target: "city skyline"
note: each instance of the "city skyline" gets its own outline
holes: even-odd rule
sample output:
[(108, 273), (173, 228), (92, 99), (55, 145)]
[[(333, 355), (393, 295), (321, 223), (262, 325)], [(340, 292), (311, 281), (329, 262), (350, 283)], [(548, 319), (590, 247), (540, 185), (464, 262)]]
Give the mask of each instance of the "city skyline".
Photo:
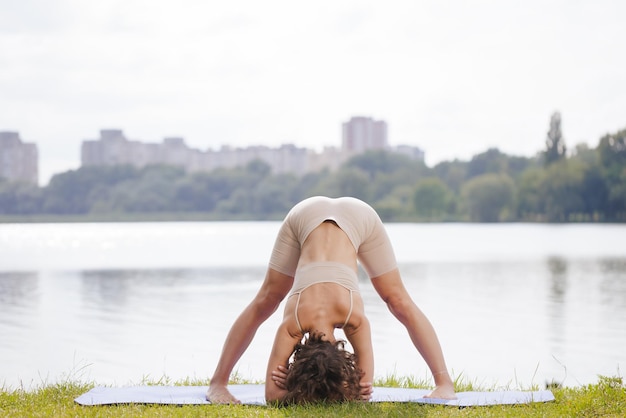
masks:
[[(424, 151), (420, 148), (403, 144), (394, 146), (388, 142), (386, 121), (362, 116), (354, 116), (342, 124), (342, 137), (340, 146), (325, 147), (320, 151), (290, 144), (282, 144), (275, 148), (262, 145), (255, 145), (244, 147), (235, 147), (224, 145), (218, 149), (201, 149), (189, 147), (183, 137), (164, 137), (162, 142), (146, 142), (128, 138), (122, 129), (101, 129), (99, 138), (82, 140), (80, 166), (109, 165), (132, 165), (139, 168), (149, 165), (160, 164), (178, 166), (190, 172), (199, 171), (212, 171), (218, 168), (231, 168), (244, 166), (253, 160), (258, 159), (268, 164), (274, 173), (290, 173), (301, 175), (326, 169), (335, 170), (352, 156), (371, 150), (384, 150), (405, 155), (414, 160), (424, 160)], [(26, 181), (30, 183), (41, 184), (39, 177), (40, 156), (37, 151), (37, 143), (25, 143), (18, 132), (0, 130), (0, 177), (4, 177), (10, 181)]]
[(543, 148), (551, 114), (558, 110), (563, 118), (563, 134), (569, 149), (582, 142), (595, 147), (602, 135), (625, 128), (626, 86), (623, 25), (626, 3), (616, 0), (581, 2), (531, 0), (520, 3), (486, 0), (475, 4), (459, 1), (325, 2), (306, 5), (280, 0), (214, 3), (191, 0), (177, 2), (104, 0), (96, 2), (26, 0), (0, 3), (0, 130), (19, 131), (23, 140), (38, 143), (41, 156), (40, 182), (45, 184), (50, 175), (80, 166), (79, 143), (99, 129), (122, 127), (131, 137), (153, 142), (164, 136), (183, 137), (191, 147), (216, 149), (226, 144), (238, 147), (261, 145), (273, 147), (286, 143), (317, 149), (336, 144), (341, 139), (340, 123), (356, 113), (388, 121), (390, 142), (417, 146), (427, 151), (426, 163), (431, 166), (443, 160), (466, 159), (493, 146), (510, 155), (531, 156)]
[(386, 122), (382, 120), (375, 120), (369, 117), (357, 116), (342, 124), (342, 136), (341, 147), (325, 147), (319, 152), (313, 149), (298, 147), (293, 144), (282, 144), (276, 148), (260, 145), (244, 147), (234, 147), (226, 145), (216, 150), (210, 148), (206, 150), (188, 147), (183, 137), (165, 137), (161, 143), (149, 143), (129, 140), (120, 129), (101, 130), (99, 139), (83, 141), (81, 147), (81, 166), (90, 165), (110, 165), (129, 164), (139, 167), (156, 164), (180, 166), (187, 171), (212, 171), (218, 168), (227, 168), (242, 167), (255, 160), (261, 160), (268, 164), (274, 173), (290, 173), (301, 175), (326, 169), (335, 170), (352, 156), (371, 150), (386, 150), (407, 155), (409, 158), (423, 160), (424, 152), (419, 148), (407, 146), (394, 147), (388, 143)]

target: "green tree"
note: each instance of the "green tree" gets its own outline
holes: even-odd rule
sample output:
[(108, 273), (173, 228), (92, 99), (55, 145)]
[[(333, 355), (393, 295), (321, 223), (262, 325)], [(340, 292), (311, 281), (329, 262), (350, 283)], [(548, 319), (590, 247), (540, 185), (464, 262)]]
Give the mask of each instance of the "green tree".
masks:
[(128, 166), (87, 166), (53, 176), (43, 192), (42, 210), (46, 213), (65, 214), (84, 214), (90, 212), (92, 204), (97, 201), (104, 190), (111, 188), (120, 183), (137, 178), (139, 174), (135, 168)]
[(42, 196), (42, 192), (40, 188), (30, 184), (18, 182), (10, 182), (0, 179), (0, 214), (13, 214), (22, 215), (35, 214), (41, 212)]
[(605, 211), (608, 201), (608, 185), (604, 176), (600, 159), (600, 154), (597, 149), (591, 149), (585, 144), (578, 144), (575, 148), (574, 152), (570, 160), (576, 161), (584, 167), (584, 172), (581, 187), (581, 197), (583, 204), (583, 220), (602, 220), (606, 218)]
[(373, 179), (377, 173), (392, 173), (405, 168), (409, 170), (415, 170), (415, 161), (411, 160), (408, 156), (381, 150), (379, 151), (370, 151), (357, 155), (353, 157), (344, 164), (348, 168), (356, 168), (366, 173)]
[(517, 181), (521, 176), (524, 171), (532, 167), (537, 164), (537, 159), (519, 156), (507, 156), (507, 172), (513, 179)]
[(462, 190), (463, 201), (467, 210), (470, 220), (482, 222), (494, 222), (511, 219), (515, 196), (514, 187), (514, 182), (508, 175), (502, 174), (488, 173), (474, 178), (465, 183)]
[(602, 166), (603, 176), (605, 179), (608, 195), (605, 210), (607, 220), (622, 221), (626, 221), (626, 128), (614, 134), (608, 134), (601, 138), (597, 148)]
[[(153, 165), (141, 169), (137, 178), (121, 183), (112, 191), (108, 200), (115, 205), (110, 209), (116, 212), (150, 213), (155, 212), (174, 212), (182, 210), (184, 206), (176, 198), (176, 184), (186, 176), (185, 171), (179, 167), (163, 165)], [(100, 211), (103, 205), (93, 205)]]
[(292, 201), (293, 190), (297, 184), (297, 179), (294, 175), (288, 174), (282, 174), (267, 178), (259, 184), (251, 192), (252, 204), (252, 214), (255, 219), (270, 219), (279, 215), (285, 215), (288, 211), (296, 202)]
[(180, 204), (182, 209), (188, 211), (209, 212), (213, 211), (219, 199), (215, 195), (212, 190), (214, 183), (219, 184), (211, 174), (204, 172), (199, 172), (185, 177), (176, 184), (175, 198)]
[(303, 176), (299, 179), (298, 184), (294, 186), (292, 197), (292, 202), (298, 202), (308, 197), (319, 194), (322, 189), (322, 184), (326, 184), (331, 174), (327, 167), (323, 170), (318, 172), (308, 173)]
[(434, 174), (439, 178), (455, 193), (459, 193), (463, 184), (468, 176), (468, 163), (456, 159), (453, 161), (446, 161), (438, 163), (433, 169)]
[(580, 143), (575, 146), (573, 153), (572, 158), (577, 159), (590, 166), (599, 166), (601, 163), (599, 150), (590, 148), (586, 143)]
[(544, 161), (547, 166), (566, 157), (566, 145), (561, 130), (561, 116), (559, 112), (555, 112), (551, 117), (550, 126), (546, 140), (546, 148), (544, 152)]
[(370, 151), (351, 158), (342, 168), (349, 169), (356, 169), (367, 174), (369, 181), (367, 196), (374, 202), (382, 200), (396, 187), (402, 185), (413, 185), (418, 179), (427, 175), (430, 171), (422, 161), (411, 160), (408, 156), (386, 151)]
[(245, 173), (249, 176), (253, 183), (255, 182), (259, 182), (271, 175), (272, 170), (270, 165), (264, 161), (259, 159), (255, 159), (248, 163), (245, 168)]
[(365, 201), (369, 201), (370, 193), (370, 178), (367, 173), (357, 168), (348, 166), (341, 168), (335, 173), (319, 184), (317, 189), (315, 190), (315, 194), (324, 195), (333, 197), (344, 196), (349, 196), (358, 198)]
[(467, 166), (467, 171), (466, 178), (469, 179), (487, 173), (506, 173), (508, 169), (508, 157), (496, 148), (489, 148), (486, 152), (475, 155), (469, 162)]
[(219, 202), (229, 199), (234, 190), (240, 187), (245, 187), (246, 180), (243, 171), (239, 169), (225, 169), (221, 168), (210, 172), (199, 172), (188, 175), (179, 181), (176, 186), (175, 198), (185, 210), (201, 212), (213, 212), (216, 208)]
[(547, 169), (543, 182), (539, 185), (538, 190), (544, 211), (548, 221), (557, 222), (564, 222), (572, 220), (573, 215), (585, 213), (585, 204), (583, 200), (583, 185), (585, 176), (586, 166), (581, 161), (575, 160), (563, 160), (550, 165)]
[(431, 219), (441, 219), (445, 216), (449, 203), (451, 193), (443, 181), (437, 178), (430, 177), (419, 181), (416, 186), (413, 196), (413, 205), (417, 214), (422, 218)]
[(581, 199), (583, 203), (583, 211), (587, 216), (585, 220), (600, 220), (605, 219), (605, 211), (608, 203), (609, 195), (609, 190), (601, 169), (600, 165), (591, 165), (585, 171), (581, 186)]
[(398, 185), (390, 193), (386, 194), (384, 198), (374, 202), (373, 206), (383, 221), (393, 221), (406, 220), (412, 217), (412, 209), (413, 187), (406, 185)]
[(542, 167), (532, 167), (523, 172), (518, 184), (518, 197), (517, 214), (519, 219), (531, 221), (539, 221), (545, 219), (545, 208), (543, 198), (540, 192), (541, 185), (545, 182), (546, 170)]
[(216, 207), (216, 212), (223, 215), (236, 216), (243, 218), (249, 216), (252, 212), (252, 198), (248, 189), (242, 188), (238, 188), (232, 192), (229, 198), (225, 200), (221, 200)]

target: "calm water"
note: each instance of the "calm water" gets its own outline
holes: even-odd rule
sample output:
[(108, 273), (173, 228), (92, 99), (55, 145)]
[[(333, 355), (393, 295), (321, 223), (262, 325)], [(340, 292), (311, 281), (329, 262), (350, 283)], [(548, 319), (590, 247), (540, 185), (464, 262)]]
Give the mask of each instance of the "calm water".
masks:
[[(259, 288), (279, 223), (273, 222), (208, 222), (194, 223), (46, 224), (0, 225), (0, 385), (29, 387), (67, 379), (122, 385), (167, 376), (174, 380), (211, 377), (229, 326)], [(596, 382), (598, 374), (619, 376), (626, 363), (626, 225), (566, 225), (388, 224), (388, 230), (394, 244), (406, 287), (437, 328), (451, 371), (480, 384), (517, 387), (554, 380), (570, 385)], [(383, 305), (365, 277), (360, 285), (372, 325), (377, 377), (393, 373), (422, 379), (430, 376), (403, 328)], [(259, 329), (256, 338), (236, 368), (244, 378), (263, 379), (274, 331), (282, 314), (282, 308)]]

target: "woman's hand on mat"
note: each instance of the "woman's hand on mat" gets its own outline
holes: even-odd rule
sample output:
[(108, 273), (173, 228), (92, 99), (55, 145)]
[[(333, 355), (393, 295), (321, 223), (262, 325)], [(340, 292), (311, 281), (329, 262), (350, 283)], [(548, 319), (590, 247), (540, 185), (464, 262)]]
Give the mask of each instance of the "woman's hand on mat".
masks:
[(286, 381), (289, 370), (285, 367), (281, 365), (279, 365), (276, 370), (272, 370), (272, 379), (278, 388), (283, 389), (281, 390), (286, 390)]
[(240, 404), (241, 402), (232, 395), (229, 391), (226, 386), (210, 386), (208, 390), (205, 398), (213, 404)]
[(372, 382), (360, 382), (360, 394), (361, 400), (365, 401), (369, 401), (372, 395), (373, 391), (373, 387)]

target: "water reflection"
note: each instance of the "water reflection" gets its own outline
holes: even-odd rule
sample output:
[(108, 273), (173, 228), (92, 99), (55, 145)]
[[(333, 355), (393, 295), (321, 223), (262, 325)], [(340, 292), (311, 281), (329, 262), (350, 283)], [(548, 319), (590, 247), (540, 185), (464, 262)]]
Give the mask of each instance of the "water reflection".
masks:
[(0, 272), (0, 309), (18, 306), (32, 305), (37, 303), (38, 296), (38, 280), (39, 276), (37, 272)]
[[(559, 257), (550, 257), (547, 261), (547, 265), (549, 277), (548, 308), (548, 338), (550, 342), (550, 346), (549, 351), (556, 362), (560, 364), (560, 359), (566, 355), (564, 347), (564, 343), (567, 338), (567, 308), (566, 299), (568, 288), (568, 263), (566, 259)], [(564, 380), (566, 376), (566, 369), (564, 376), (552, 375), (551, 382), (560, 382)]]
[[(0, 335), (6, 336), (5, 332), (10, 329), (20, 328), (28, 324), (39, 302), (39, 277), (38, 273), (32, 272), (0, 272)], [(6, 330), (1, 326), (8, 326)]]
[(550, 280), (551, 285), (550, 292), (550, 296), (553, 301), (557, 303), (563, 303), (567, 292), (568, 282), (567, 278), (568, 268), (567, 260), (559, 257), (552, 257), (547, 260), (548, 269), (551, 275)]
[(85, 302), (90, 302), (106, 310), (114, 310), (126, 305), (127, 299), (128, 288), (132, 285), (133, 275), (126, 271), (87, 271), (82, 273), (83, 297)]
[(626, 274), (626, 258), (615, 258), (613, 259), (600, 259), (599, 263), (603, 272), (609, 274), (622, 274), (622, 275)]
[(185, 294), (194, 291), (210, 291), (214, 289), (223, 289), (225, 284), (231, 287), (257, 285), (263, 280), (263, 271), (258, 268), (244, 267), (239, 268), (181, 269), (138, 269), (116, 270), (93, 270), (80, 272), (83, 298), (88, 303), (106, 311), (118, 311), (131, 305), (133, 299), (154, 296), (161, 298), (165, 292), (168, 298), (184, 302)]
[(599, 265), (601, 273), (600, 289), (602, 296), (602, 303), (609, 305), (614, 305), (621, 309), (626, 309), (626, 258), (613, 258), (611, 259), (603, 259), (599, 261)]

